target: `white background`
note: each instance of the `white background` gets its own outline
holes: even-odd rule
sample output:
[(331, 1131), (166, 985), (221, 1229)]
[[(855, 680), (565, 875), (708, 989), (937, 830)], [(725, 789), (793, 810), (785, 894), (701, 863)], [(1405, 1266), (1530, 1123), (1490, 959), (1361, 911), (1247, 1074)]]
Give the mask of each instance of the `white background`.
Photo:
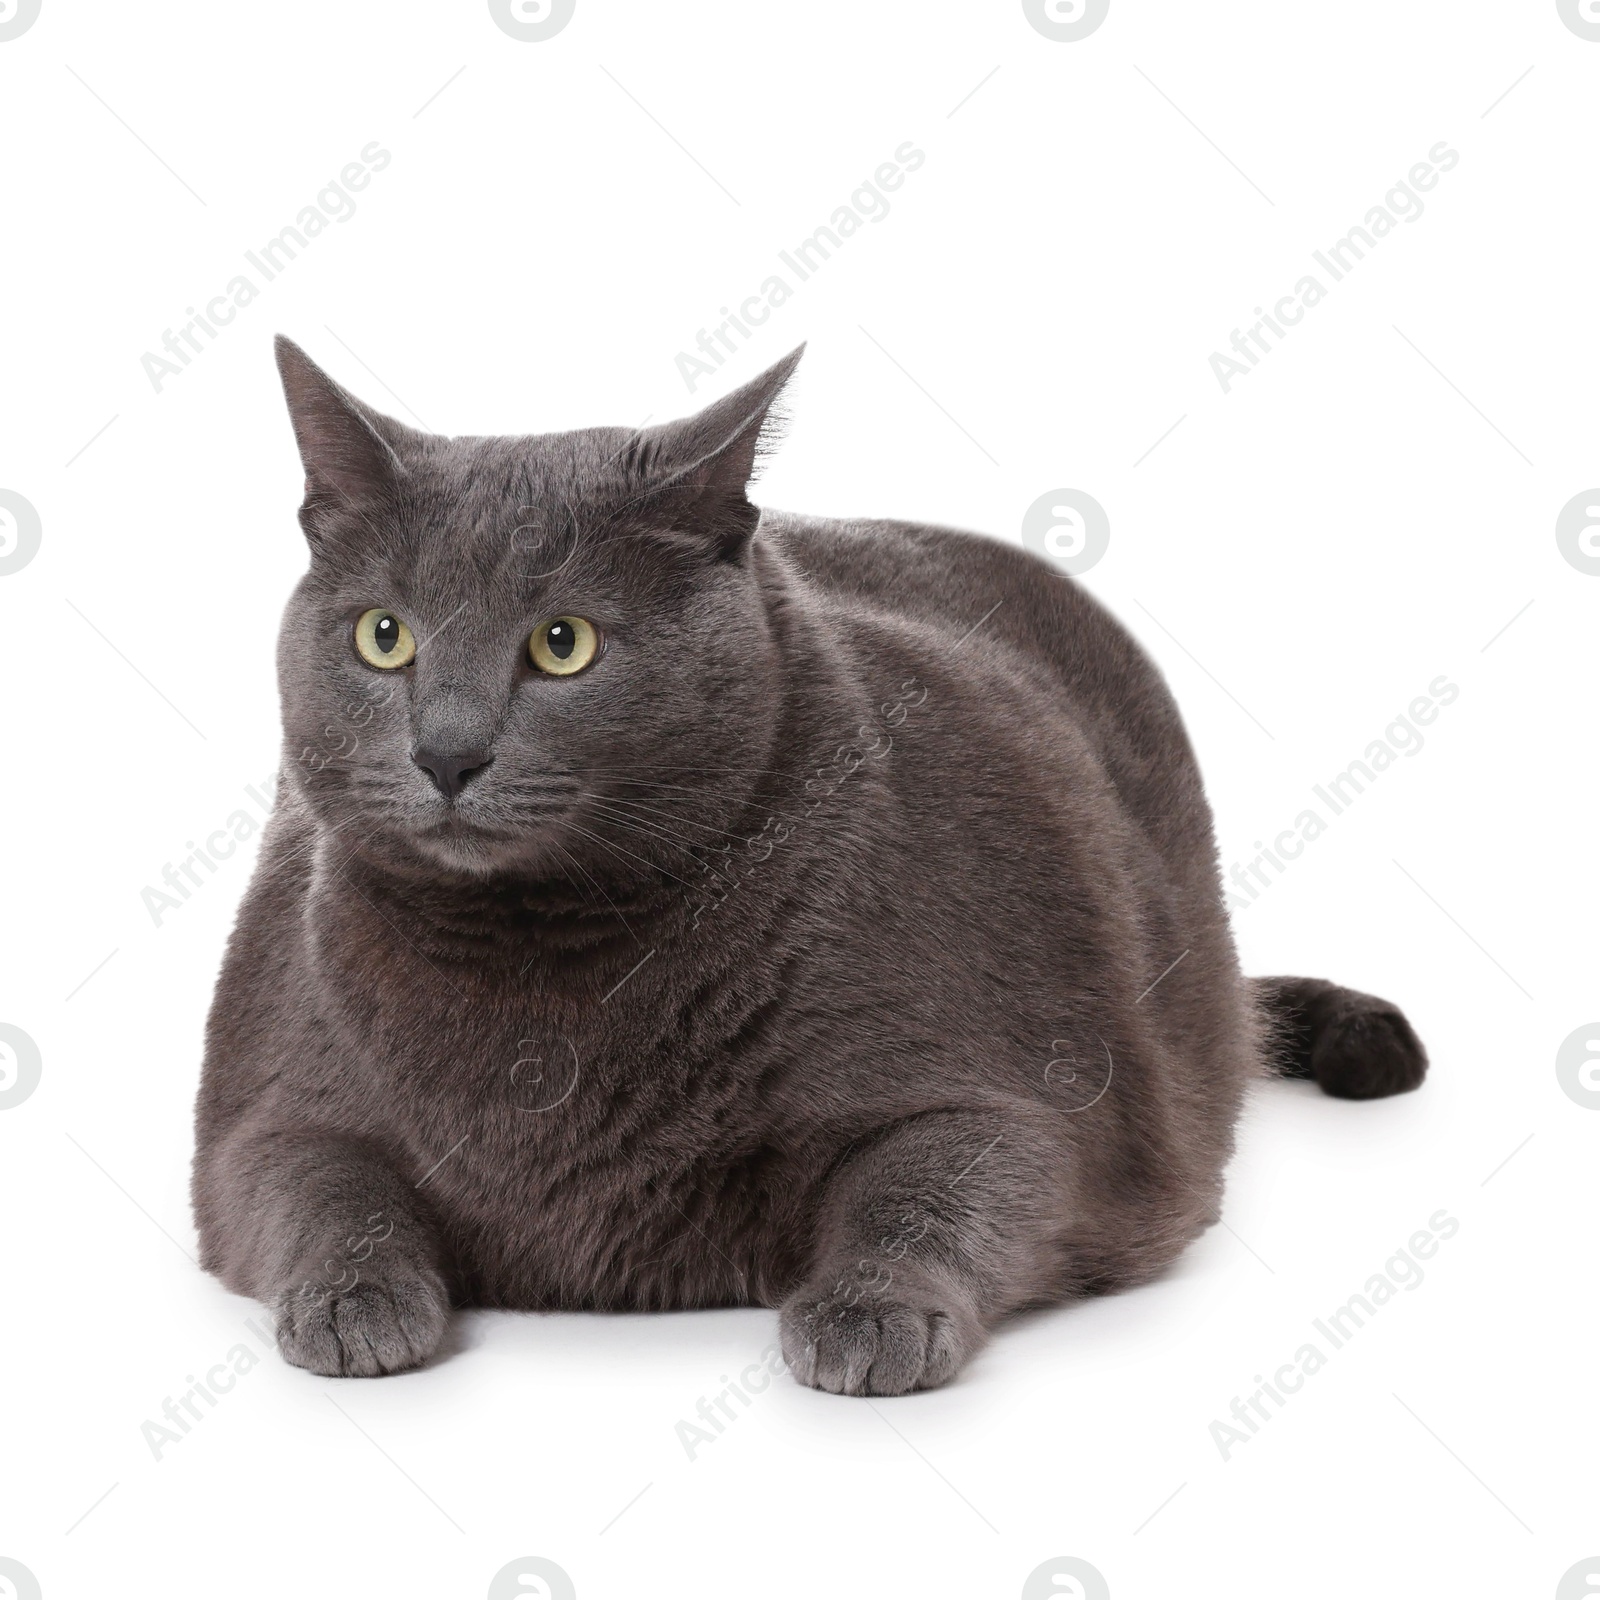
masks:
[[(1546, 4), (1113, 4), (1105, 25), (1077, 44), (1043, 38), (1018, 5), (585, 1), (555, 39), (518, 43), (478, 4), (45, 4), (36, 25), (0, 48), (0, 145), (5, 154), (0, 486), (28, 497), (44, 526), (38, 557), (0, 582), (7, 842), (1, 1020), (29, 1033), (44, 1060), (37, 1092), (0, 1116), (5, 1308), (0, 1324), (0, 1554), (27, 1565), (45, 1596), (481, 1595), (513, 1557), (557, 1561), (581, 1595), (1015, 1595), (1048, 1557), (1091, 1561), (1116, 1596), (1551, 1595), (1572, 1563), (1596, 1554), (1593, 1211), (1600, 1116), (1560, 1090), (1558, 1045), (1595, 1016), (1593, 619), (1600, 581), (1561, 558), (1556, 514), (1599, 478), (1594, 183), (1600, 53)], [(795, 511), (923, 517), (1018, 539), (1025, 508), (1053, 487), (1091, 493), (1110, 515), (1110, 551), (1086, 578), (1168, 671), (1204, 764), (1226, 863), (1248, 859), (1443, 673), (1460, 698), (1236, 923), (1248, 971), (1329, 975), (1404, 1003), (1434, 1058), (1422, 1092), (1372, 1106), (1331, 1102), (1305, 1086), (1262, 1086), (1243, 1125), (1224, 1220), (1156, 1285), (1008, 1326), (948, 1391), (867, 1404), (776, 1383), (691, 1462), (674, 1427), (777, 1336), (766, 1311), (633, 1318), (467, 1315), (447, 1359), (404, 1378), (326, 1382), (267, 1358), (157, 1462), (140, 1427), (264, 1318), (196, 1270), (186, 1184), (204, 1009), (251, 856), (244, 849), (157, 928), (140, 896), (276, 767), (275, 628), (304, 553), (294, 518), (301, 478), (269, 353), (281, 329), (377, 406), (441, 432), (526, 432), (681, 415), (810, 340), (791, 398), (794, 428), (758, 495)], [(909, 139), (926, 164), (692, 397), (673, 360)], [(1260, 1433), (1225, 1462), (1207, 1430), (1443, 1207), (1460, 1232)], [(158, 394), (139, 363), (374, 139), (393, 160), (334, 224)], [(1207, 362), (1444, 139), (1460, 164), (1226, 396)]]

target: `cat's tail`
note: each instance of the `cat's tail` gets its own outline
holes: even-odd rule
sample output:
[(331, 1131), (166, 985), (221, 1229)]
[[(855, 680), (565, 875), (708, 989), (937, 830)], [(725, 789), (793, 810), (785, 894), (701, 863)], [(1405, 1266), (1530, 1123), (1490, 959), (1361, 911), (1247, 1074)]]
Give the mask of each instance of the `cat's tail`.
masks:
[(1377, 1098), (1409, 1091), (1421, 1084), (1428, 1066), (1425, 1049), (1400, 1009), (1388, 1001), (1315, 978), (1269, 977), (1250, 980), (1253, 994), (1266, 1023), (1268, 1059), (1272, 1070), (1281, 1077), (1315, 1080), (1328, 1095), (1352, 1099)]

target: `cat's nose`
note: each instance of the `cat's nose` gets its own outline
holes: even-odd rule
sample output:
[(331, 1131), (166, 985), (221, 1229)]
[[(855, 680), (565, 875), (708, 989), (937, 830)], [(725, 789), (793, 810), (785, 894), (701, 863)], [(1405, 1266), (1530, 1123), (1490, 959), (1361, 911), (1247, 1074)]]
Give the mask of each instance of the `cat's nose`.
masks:
[(492, 757), (488, 749), (478, 745), (448, 748), (429, 745), (419, 745), (411, 751), (414, 763), (428, 773), (437, 789), (447, 798), (453, 799), (461, 792), (470, 778), (490, 764)]

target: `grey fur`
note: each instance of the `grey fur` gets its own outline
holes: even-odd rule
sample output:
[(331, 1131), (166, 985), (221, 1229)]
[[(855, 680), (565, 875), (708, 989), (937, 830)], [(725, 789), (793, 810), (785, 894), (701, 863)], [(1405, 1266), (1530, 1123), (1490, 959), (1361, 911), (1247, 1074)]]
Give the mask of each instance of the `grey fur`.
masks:
[[(1017, 549), (942, 528), (757, 513), (745, 493), (798, 353), (685, 423), (524, 438), (434, 438), (366, 409), (282, 340), (279, 362), (306, 471), (310, 568), (288, 604), (278, 657), (286, 739), (280, 799), (218, 983), (198, 1111), (194, 1196), (206, 1268), (274, 1308), (286, 1359), (321, 1373), (372, 1374), (415, 1366), (439, 1347), (451, 1305), (637, 1310), (751, 1304), (778, 1308), (785, 1356), (800, 1381), (838, 1392), (887, 1395), (948, 1381), (1007, 1313), (1148, 1280), (1215, 1218), (1245, 1085), (1271, 1065), (1354, 1095), (1414, 1088), (1426, 1058), (1392, 1005), (1312, 980), (1242, 980), (1221, 895), (1208, 807), (1176, 706), (1146, 655), (1085, 589)], [(597, 664), (569, 679), (538, 675), (524, 649), (535, 623), (567, 613), (592, 619), (607, 639)], [(397, 673), (367, 667), (350, 643), (354, 618), (375, 605), (406, 618), (421, 647)], [(411, 751), (451, 744), (492, 757), (453, 799), (436, 789)]]

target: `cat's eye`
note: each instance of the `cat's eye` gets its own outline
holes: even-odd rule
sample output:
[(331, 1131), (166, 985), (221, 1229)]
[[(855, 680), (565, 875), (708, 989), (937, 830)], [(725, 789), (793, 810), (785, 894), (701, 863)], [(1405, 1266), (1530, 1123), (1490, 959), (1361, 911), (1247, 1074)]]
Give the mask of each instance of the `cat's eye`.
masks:
[(416, 656), (416, 641), (409, 627), (389, 610), (377, 608), (366, 611), (356, 623), (355, 642), (359, 655), (371, 666), (387, 670), (407, 666)]
[(543, 623), (532, 632), (528, 646), (530, 659), (535, 667), (546, 674), (562, 676), (575, 674), (591, 664), (598, 654), (600, 641), (598, 632), (591, 623), (581, 617), (565, 616)]

